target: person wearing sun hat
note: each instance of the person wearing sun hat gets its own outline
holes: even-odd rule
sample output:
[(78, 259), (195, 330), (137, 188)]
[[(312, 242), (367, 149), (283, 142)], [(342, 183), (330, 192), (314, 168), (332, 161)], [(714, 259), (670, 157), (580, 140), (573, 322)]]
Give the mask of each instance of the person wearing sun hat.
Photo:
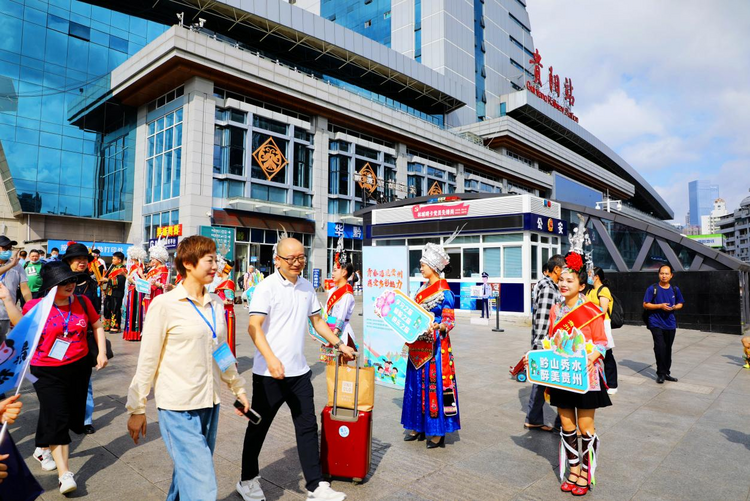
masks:
[[(57, 287), (53, 305), (30, 363), (31, 374), (38, 379), (33, 383), (40, 405), (35, 442), (37, 448), (34, 455), (45, 470), (58, 469), (60, 493), (67, 494), (77, 489), (74, 477), (68, 466), (70, 430), (79, 434), (84, 432), (84, 424), (87, 393), (92, 367), (89, 357), (87, 334), (89, 327), (93, 329), (99, 350), (95, 368), (99, 370), (107, 366), (106, 347), (102, 323), (90, 300), (85, 296), (75, 295), (76, 286), (82, 279), (82, 275), (73, 271), (65, 262), (50, 262), (41, 268), (42, 283), (41, 290), (45, 296), (52, 288)], [(10, 292), (4, 285), (0, 285), (0, 297), (14, 323), (18, 323), (23, 315), (29, 312), (43, 298), (33, 299), (25, 304), (22, 313), (12, 301)], [(50, 464), (50, 454), (53, 460)]]
[[(455, 325), (454, 305), (455, 299), (448, 282), (440, 276), (449, 267), (450, 259), (444, 248), (437, 244), (426, 243), (420, 261), (420, 270), (426, 281), (416, 293), (415, 301), (436, 317), (429, 331), (408, 346), (409, 350), (401, 422), (407, 432), (404, 441), (424, 440), (427, 436), (431, 437), (426, 444), (428, 449), (445, 446), (445, 435), (460, 429), (460, 420), (453, 350), (451, 345), (450, 334)], [(458, 230), (445, 242), (446, 246), (457, 236)]]

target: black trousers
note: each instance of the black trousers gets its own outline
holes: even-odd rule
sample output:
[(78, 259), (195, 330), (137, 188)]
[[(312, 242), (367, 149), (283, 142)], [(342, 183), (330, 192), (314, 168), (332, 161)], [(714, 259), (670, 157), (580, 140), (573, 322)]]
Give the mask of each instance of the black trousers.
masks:
[(482, 298), (481, 300), (480, 298), (482, 312), (481, 317), (484, 318), (489, 318), (489, 299), (487, 298)]
[(284, 402), (290, 408), (295, 429), (298, 453), (308, 491), (314, 491), (322, 479), (322, 472), (320, 463), (317, 418), (314, 407), (314, 394), (311, 378), (312, 374), (309, 372), (301, 376), (289, 377), (279, 380), (267, 376), (253, 375), (253, 390), (251, 407), (263, 418), (258, 426), (248, 422), (242, 456), (242, 480), (251, 480), (260, 474), (258, 459), (267, 433), (275, 416)]
[(613, 389), (618, 387), (617, 376), (618, 376), (617, 365), (613, 353), (612, 349), (607, 349), (604, 359), (604, 369), (607, 383), (608, 387)]
[(670, 374), (672, 359), (672, 348), (676, 333), (675, 329), (668, 330), (650, 327), (654, 343), (654, 351), (657, 367), (656, 371), (657, 375), (665, 376)]
[(56, 367), (36, 366), (30, 366), (30, 372), (39, 379), (33, 384), (40, 404), (35, 443), (37, 447), (47, 447), (51, 445), (65, 445), (71, 442), (69, 430), (79, 434), (83, 432), (87, 395), (92, 368), (90, 362), (90, 358), (87, 356), (77, 361)]
[(113, 295), (105, 297), (104, 310), (104, 318), (109, 321), (109, 325), (111, 329), (118, 330), (122, 328), (122, 308), (123, 296), (117, 296)]

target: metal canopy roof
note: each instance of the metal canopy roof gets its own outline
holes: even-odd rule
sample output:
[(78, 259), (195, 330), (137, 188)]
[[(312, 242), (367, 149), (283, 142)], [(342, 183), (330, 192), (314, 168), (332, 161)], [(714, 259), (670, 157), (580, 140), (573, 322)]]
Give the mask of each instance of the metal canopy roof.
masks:
[(658, 218), (665, 219), (674, 219), (674, 214), (671, 208), (644, 178), (630, 165), (601, 141), (577, 123), (566, 117), (546, 103), (526, 90), (507, 95), (507, 114), (516, 120), (530, 127), (578, 154), (606, 168), (636, 186), (636, 194), (632, 201), (637, 208)]
[(176, 25), (178, 13), (184, 12), (185, 25), (195, 23), (201, 18), (206, 20), (205, 27), (218, 34), (226, 36), (264, 54), (315, 73), (339, 79), (431, 115), (446, 114), (464, 105), (458, 96), (467, 94), (462, 84), (368, 38), (281, 0), (130, 0), (126, 2), (101, 0), (82, 0), (88, 3), (167, 25)]

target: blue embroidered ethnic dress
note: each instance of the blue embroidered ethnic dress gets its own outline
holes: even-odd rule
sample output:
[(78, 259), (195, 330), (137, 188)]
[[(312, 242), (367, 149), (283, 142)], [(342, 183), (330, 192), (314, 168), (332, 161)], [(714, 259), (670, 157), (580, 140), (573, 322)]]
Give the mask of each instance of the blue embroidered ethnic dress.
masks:
[(421, 338), (408, 346), (409, 350), (401, 422), (405, 429), (411, 430), (431, 436), (442, 436), (460, 429), (460, 419), (458, 407), (458, 396), (450, 334), (455, 324), (454, 310), (455, 296), (449, 289), (446, 280), (441, 280), (431, 285), (422, 287), (416, 295), (415, 300), (427, 310), (435, 314), (435, 322), (444, 324), (448, 330), (444, 333), (436, 333), (436, 339)]

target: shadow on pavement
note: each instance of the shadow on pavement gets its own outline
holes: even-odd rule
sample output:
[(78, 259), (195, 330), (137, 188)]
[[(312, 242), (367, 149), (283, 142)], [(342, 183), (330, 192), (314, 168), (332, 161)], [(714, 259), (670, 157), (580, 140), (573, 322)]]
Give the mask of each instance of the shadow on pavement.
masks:
[(639, 362), (627, 359), (622, 359), (617, 362), (618, 364), (628, 368), (644, 376), (649, 377), (655, 380), (656, 378), (656, 374), (655, 370), (652, 365), (643, 362)]
[(750, 450), (750, 434), (746, 434), (735, 430), (727, 429), (721, 429), (720, 431), (730, 442), (745, 445), (746, 449)]

